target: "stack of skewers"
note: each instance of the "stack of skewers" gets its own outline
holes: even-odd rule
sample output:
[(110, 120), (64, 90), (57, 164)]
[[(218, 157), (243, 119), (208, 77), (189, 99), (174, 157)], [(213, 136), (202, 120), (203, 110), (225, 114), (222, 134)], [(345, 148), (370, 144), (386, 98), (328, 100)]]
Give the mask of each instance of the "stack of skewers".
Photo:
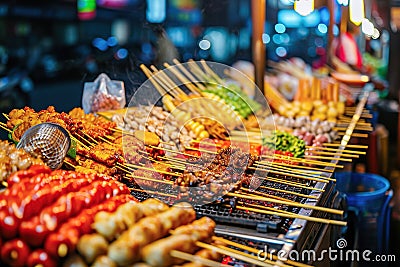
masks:
[[(208, 215), (198, 212), (212, 206), (217, 207), (217, 214), (226, 212), (233, 217), (237, 214), (245, 214), (256, 219), (273, 221), (277, 217), (291, 219), (279, 222), (277, 226), (283, 232), (289, 228), (293, 218), (328, 224), (345, 225), (344, 221), (331, 219), (329, 214), (342, 215), (343, 211), (304, 203), (308, 200), (313, 199), (318, 200), (324, 189), (316, 186), (317, 183), (327, 184), (335, 181), (330, 176), (334, 169), (342, 167), (339, 162), (348, 162), (366, 152), (353, 149), (366, 147), (347, 144), (352, 136), (362, 137), (371, 129), (366, 120), (370, 115), (362, 109), (366, 101), (362, 101), (356, 109), (348, 108), (339, 119), (336, 129), (342, 137), (341, 143), (324, 143), (316, 150), (311, 146), (305, 145), (305, 152), (312, 151), (307, 157), (296, 157), (292, 154), (272, 153), (259, 153), (255, 155), (248, 150), (240, 150), (230, 144), (239, 143), (244, 135), (250, 144), (262, 146), (263, 142), (263, 131), (248, 131), (246, 136), (244, 129), (236, 128), (235, 124), (242, 115), (234, 109), (229, 109), (222, 105), (235, 120), (222, 131), (207, 121), (196, 121), (190, 116), (185, 118), (193, 122), (187, 128), (195, 134), (183, 146), (184, 150), (180, 151), (159, 145), (166, 142), (155, 133), (144, 132), (139, 129), (133, 132), (116, 128), (116, 124), (100, 117), (84, 113), (78, 108), (68, 114), (55, 112), (53, 108), (38, 112), (28, 108), (12, 111), (6, 117), (10, 120), (1, 126), (9, 131), (13, 140), (17, 141), (28, 127), (44, 121), (56, 122), (67, 128), (76, 144), (76, 156), (65, 161), (67, 166), (86, 176), (101, 173), (113, 176), (129, 185), (129, 192), (143, 201), (151, 196), (161, 198), (171, 204), (184, 200), (196, 202), (199, 195), (212, 203), (194, 207), (198, 214)], [(115, 263), (120, 267), (128, 263), (112, 257), (113, 243), (122, 239), (120, 247), (127, 242), (122, 231), (128, 229), (126, 225), (107, 236), (94, 226), (96, 233), (84, 238), (80, 245), (75, 241), (80, 256), (74, 256), (67, 260), (100, 266)], [(152, 76), (160, 71), (152, 67), (153, 72), (142, 66), (161, 93), (169, 93), (163, 102), (169, 112), (177, 118), (196, 111), (192, 110), (183, 110), (175, 108), (193, 97), (177, 90), (178, 86), (171, 92), (166, 76), (164, 82)], [(161, 262), (173, 262), (171, 256), (199, 262), (207, 266), (202, 259), (186, 255), (183, 247), (166, 250), (166, 254), (160, 255)], [(182, 73), (175, 75), (181, 79), (193, 94), (197, 93), (198, 98), (207, 99), (207, 94), (202, 94), (201, 83), (190, 83), (190, 78), (182, 67), (178, 67)], [(298, 215), (298, 209), (308, 209), (322, 212), (322, 217)], [(144, 251), (140, 256), (131, 255), (136, 261), (143, 260), (154, 266), (163, 266), (147, 261)], [(58, 257), (68, 255), (74, 250), (61, 246), (61, 252), (57, 250)], [(171, 240), (187, 240), (188, 237), (175, 237), (175, 232), (168, 232), (159, 236), (171, 235)], [(223, 243), (215, 246), (224, 250), (223, 255), (230, 255), (226, 246), (233, 244)], [(95, 242), (94, 247), (100, 251), (87, 251), (88, 247), (85, 242)], [(206, 244), (195, 241), (197, 248), (211, 248)], [(114, 215), (108, 214), (100, 217), (109, 222)], [(219, 119), (217, 110), (212, 110), (214, 122)], [(141, 249), (151, 246), (151, 242), (137, 246)], [(204, 137), (220, 138), (222, 142), (205, 139)], [(32, 255), (41, 255), (42, 250), (36, 250)], [(204, 73), (211, 71), (203, 64)], [(196, 104), (202, 108), (204, 99)], [(208, 254), (200, 249), (199, 255)], [(242, 255), (247, 260), (252, 258), (248, 255)], [(199, 127), (203, 123), (209, 127)], [(195, 66), (197, 75), (201, 74)], [(211, 260), (220, 260), (217, 256)], [(200, 134), (204, 130), (208, 134)]]

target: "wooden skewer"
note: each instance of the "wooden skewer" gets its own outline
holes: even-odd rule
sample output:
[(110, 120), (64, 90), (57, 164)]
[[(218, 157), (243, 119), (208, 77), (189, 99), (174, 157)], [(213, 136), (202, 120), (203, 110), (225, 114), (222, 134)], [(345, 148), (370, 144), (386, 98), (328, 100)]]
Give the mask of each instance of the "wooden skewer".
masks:
[(190, 80), (189, 80), (185, 77), (178, 71), (174, 68), (169, 68), (171, 67), (168, 63), (164, 63), (164, 66), (170, 70), (187, 88), (192, 92), (197, 95), (199, 95), (199, 90), (192, 84)]
[(213, 70), (209, 67), (204, 59), (202, 59), (200, 60), (202, 65), (206, 72), (208, 74), (219, 84), (224, 85), (225, 83)]
[(0, 124), (0, 128), (1, 128), (6, 131), (10, 133), (12, 133), (12, 130), (11, 130), (6, 127), (1, 123)]
[[(363, 151), (350, 150), (345, 149), (341, 151), (343, 153), (341, 154), (349, 153), (347, 154), (352, 154), (365, 155), (366, 153), (367, 152)], [(335, 148), (321, 147), (306, 146), (306, 148), (316, 148), (318, 150), (324, 150), (329, 151), (338, 152), (338, 149)]]
[(290, 214), (265, 210), (261, 208), (263, 206), (259, 206), (260, 208), (258, 209), (248, 207), (244, 207), (238, 206), (235, 208), (242, 210), (251, 211), (253, 212), (266, 214), (271, 215), (275, 215), (283, 217), (291, 218), (296, 219), (301, 219), (309, 221), (318, 222), (328, 224), (343, 226), (347, 226), (347, 222), (343, 221), (333, 220), (320, 218), (316, 217), (306, 216), (298, 214)]
[(190, 154), (182, 152), (169, 149), (157, 147), (155, 146), (149, 145), (147, 146), (155, 149), (162, 150), (173, 153), (178, 154), (179, 154), (191, 157), (195, 157), (195, 155)]
[(158, 161), (154, 159), (150, 158), (147, 159), (155, 163), (164, 165), (174, 169), (183, 170), (185, 170), (186, 169), (184, 165), (180, 165), (167, 163), (162, 161)]
[(172, 81), (168, 80), (169, 78), (164, 72), (160, 71), (154, 66), (152, 65), (151, 67), (154, 72), (152, 74), (154, 79), (163, 87), (166, 92), (170, 94), (176, 99), (180, 101), (182, 101), (185, 99), (182, 99), (179, 95), (178, 91), (181, 91), (178, 85), (174, 84)]
[(8, 183), (5, 181), (1, 181), (1, 183), (4, 187), (8, 187)]
[[(313, 151), (307, 150), (311, 153), (321, 155), (339, 156), (346, 158), (359, 158), (359, 155), (346, 154), (344, 153), (334, 152), (314, 150), (311, 150)], [(308, 157), (310, 156), (305, 156)]]
[(277, 262), (273, 260), (267, 259), (261, 261), (257, 256), (249, 254), (246, 253), (229, 247), (221, 245), (216, 245), (217, 248), (223, 249), (232, 253), (236, 253), (245, 257), (249, 257), (250, 258), (267, 264), (271, 264), (270, 266), (288, 267), (292, 267), (292, 266)]
[[(351, 137), (352, 136), (353, 137), (364, 138), (368, 138), (368, 134), (356, 133), (352, 133)], [(347, 133), (343, 132), (338, 132), (339, 135), (344, 135)]]
[[(168, 172), (166, 171), (158, 170), (151, 168), (143, 166), (131, 164), (125, 163), (124, 165), (130, 168), (133, 168), (146, 170), (154, 172), (168, 175), (175, 176), (179, 177), (180, 175), (181, 174)], [(118, 162), (117, 164), (119, 164)], [(121, 163), (120, 165), (122, 165)]]
[(158, 83), (154, 78), (152, 72), (143, 64), (141, 64), (140, 67), (144, 73), (154, 86), (158, 92), (159, 92), (161, 96), (163, 96), (168, 92), (166, 92), (162, 89)]
[(216, 267), (225, 267), (230, 265), (223, 264), (209, 259), (203, 258), (199, 256), (190, 254), (175, 250), (172, 250), (170, 253), (171, 256), (174, 257), (187, 261), (188, 261), (201, 264), (201, 266)]
[(311, 160), (302, 158), (297, 158), (284, 156), (275, 154), (274, 156), (267, 155), (263, 155), (260, 157), (275, 159), (283, 160), (293, 162), (295, 162), (307, 164), (324, 166), (340, 168), (343, 168), (343, 166), (328, 162), (319, 161), (315, 160)]
[(154, 194), (167, 197), (176, 198), (177, 198), (177, 196), (170, 194), (160, 192), (156, 191), (148, 190), (144, 190), (133, 188), (128, 188), (132, 191), (140, 192), (144, 192), (148, 194)]
[(9, 116), (7, 114), (3, 113), (1, 114), (8, 120), (10, 120)]
[(90, 142), (82, 136), (76, 132), (75, 134), (82, 140), (89, 144), (90, 146), (94, 146), (96, 145)]
[[(213, 236), (212, 239), (214, 241), (220, 242), (228, 245), (236, 247), (245, 251), (252, 252), (250, 253), (258, 254), (259, 250), (255, 248), (240, 244), (240, 243), (235, 242), (225, 239), (221, 237)], [(269, 253), (264, 251), (265, 252), (261, 253), (268, 257), (267, 258), (275, 260), (280, 260), (285, 263), (298, 267), (313, 267), (310, 265), (304, 264), (299, 262), (293, 261), (289, 259), (285, 260), (283, 259), (279, 259), (278, 256)]]
[(194, 143), (196, 143), (203, 144), (211, 146), (222, 147), (220, 144), (207, 142), (199, 140), (194, 140), (194, 139), (189, 142)]
[(323, 173), (323, 171), (321, 170), (305, 170), (299, 169), (295, 170), (292, 168), (286, 167), (279, 164), (265, 164), (255, 163), (255, 165), (267, 166), (268, 168), (272, 168), (271, 167), (275, 169), (287, 171), (298, 173), (300, 173), (310, 175), (319, 175)]
[(254, 165), (261, 168), (261, 169), (270, 170), (272, 174), (273, 172), (272, 171), (280, 172), (284, 172), (290, 175), (291, 174), (301, 174), (305, 177), (310, 177), (322, 179), (326, 179), (326, 177), (322, 176), (321, 177), (322, 172), (311, 171), (295, 170), (288, 168), (280, 166), (274, 165), (264, 165), (256, 163)]
[(74, 136), (70, 135), (71, 139), (73, 140), (81, 146), (86, 150), (90, 150), (90, 148), (82, 142), (76, 138)]
[(108, 144), (113, 145), (111, 146), (115, 146), (117, 145), (104, 138), (100, 136), (99, 139), (103, 141)]
[(118, 165), (115, 166), (115, 167), (120, 170), (127, 174), (130, 174), (132, 171), (126, 169)]
[(286, 205), (298, 207), (307, 209), (311, 209), (325, 212), (334, 214), (343, 215), (344, 212), (341, 210), (317, 206), (313, 206), (311, 205), (294, 202), (293, 202), (278, 200), (268, 197), (247, 196), (234, 193), (228, 193), (227, 195), (229, 196), (242, 198), (254, 200), (258, 200), (262, 201), (269, 202)]
[[(294, 195), (307, 198), (317, 199), (317, 197), (315, 196), (311, 196), (295, 192), (291, 191), (289, 191), (272, 187), (269, 187), (261, 186), (258, 188), (267, 189), (273, 191)], [(247, 192), (251, 192), (253, 194), (259, 194), (259, 195), (271, 197), (272, 195), (269, 194), (264, 192), (252, 190), (243, 187), (239, 189)], [(249, 193), (245, 193), (248, 195), (249, 195)], [(288, 200), (291, 201), (293, 200)], [(297, 201), (292, 201), (295, 202)]]
[(301, 179), (313, 181), (327, 183), (329, 182), (327, 178), (316, 178), (299, 175), (294, 174), (285, 172), (275, 171), (270, 169), (266, 169), (258, 167), (247, 167), (250, 169), (263, 172), (267, 172), (280, 175), (289, 176)]
[[(356, 125), (355, 130), (364, 131), (373, 131), (373, 128), (371, 127), (359, 126), (357, 127)], [(343, 131), (347, 130), (347, 127), (333, 127), (332, 129), (336, 131)]]
[(213, 151), (199, 148), (188, 146), (183, 147), (188, 150), (190, 150), (204, 152), (212, 154), (218, 154), (218, 151)]
[(86, 133), (82, 131), (84, 134), (84, 136), (88, 137), (90, 140), (96, 144), (98, 144), (98, 141), (96, 140), (92, 137)]
[(193, 74), (199, 78), (198, 80), (207, 80), (207, 76), (204, 72), (193, 59), (189, 59), (188, 61), (188, 65)]
[(306, 198), (314, 199), (318, 199), (318, 197), (316, 196), (311, 195), (307, 195), (291, 191), (275, 188), (271, 187), (261, 186), (258, 188), (269, 190), (275, 191), (288, 194), (294, 195)]
[[(348, 144), (344, 147), (349, 148), (353, 148), (368, 149), (368, 146), (366, 145), (356, 145)], [(341, 143), (323, 143), (324, 146), (338, 147), (343, 146)]]
[(331, 160), (335, 160), (348, 162), (352, 162), (352, 159), (337, 157), (338, 158), (332, 157), (328, 157), (316, 155), (307, 155), (304, 157), (313, 159), (317, 158), (315, 159)]
[[(184, 75), (185, 75), (193, 82), (197, 80), (183, 65), (177, 59), (173, 59), (173, 63), (181, 70)], [(204, 87), (202, 83), (198, 82), (197, 81), (196, 86), (201, 90), (197, 93), (200, 93), (201, 95), (201, 91), (207, 89)]]
[[(159, 77), (165, 80), (164, 82), (168, 84), (174, 90), (175, 90), (178, 96), (179, 98), (181, 94), (185, 99), (187, 95), (186, 94), (183, 90), (180, 89), (179, 85), (178, 85), (164, 72), (160, 72), (156, 67), (152, 65), (151, 68), (161, 74), (162, 77)], [(180, 98), (183, 100), (186, 100), (184, 99)]]
[(248, 193), (241, 191), (235, 193), (237, 194), (241, 194), (239, 195), (248, 197), (246, 196), (252, 197), (250, 196), (261, 197), (267, 197), (272, 198), (275, 200), (279, 200), (291, 203), (298, 203), (298, 202), (282, 197), (265, 193), (263, 192), (256, 191), (252, 191), (248, 189), (244, 188), (241, 188), (241, 190), (243, 190), (251, 192), (252, 193)]
[(73, 168), (74, 170), (76, 167), (76, 166), (66, 160), (62, 161), (65, 162), (63, 163)]
[[(271, 164), (273, 165), (280, 166), (287, 166), (293, 169), (298, 169), (303, 170), (301, 169), (309, 170), (313, 170), (327, 172), (334, 172), (334, 170), (329, 169), (325, 169), (314, 167), (305, 166), (289, 164), (281, 162), (273, 162), (272, 160)], [(264, 163), (269, 161), (259, 161), (258, 164)]]
[(141, 176), (137, 176), (130, 174), (128, 174), (127, 177), (131, 177), (132, 178), (146, 181), (150, 181), (153, 182), (166, 184), (173, 185), (173, 182), (171, 181), (165, 180), (161, 180), (149, 178)]
[(273, 265), (263, 262), (259, 260), (254, 259), (235, 252), (229, 251), (225, 249), (215, 246), (211, 245), (198, 241), (197, 240), (196, 245), (199, 247), (211, 250), (221, 254), (236, 258), (236, 259), (244, 261), (249, 263), (254, 264), (258, 266), (267, 267), (272, 267)]

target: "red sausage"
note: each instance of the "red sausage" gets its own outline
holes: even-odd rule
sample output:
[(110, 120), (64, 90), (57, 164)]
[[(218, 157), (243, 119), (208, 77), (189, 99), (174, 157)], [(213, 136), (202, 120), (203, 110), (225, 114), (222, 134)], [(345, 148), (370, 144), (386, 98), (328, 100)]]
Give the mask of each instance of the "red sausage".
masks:
[(25, 264), (30, 253), (30, 249), (28, 245), (20, 239), (14, 239), (5, 243), (4, 244), (1, 249), (1, 258), (2, 262), (3, 262), (9, 266), (16, 267), (23, 267)]
[(41, 249), (37, 249), (31, 253), (27, 259), (26, 266), (29, 267), (41, 266), (46, 267), (57, 267), (58, 264), (56, 260), (51, 257), (45, 250)]
[(70, 219), (60, 227), (58, 231), (49, 235), (46, 240), (44, 246), (47, 252), (52, 256), (56, 258), (65, 256), (71, 252), (75, 250), (76, 245), (79, 239), (82, 235), (91, 233), (92, 231), (91, 225), (93, 224), (95, 214), (101, 211), (105, 211), (112, 212), (116, 210), (118, 206), (124, 203), (131, 201), (139, 201), (131, 195), (125, 194), (127, 195), (120, 195), (116, 196), (89, 209), (86, 209), (79, 213), (79, 215), (75, 217)]
[(15, 184), (20, 182), (24, 180), (25, 179), (32, 177), (40, 173), (50, 173), (51, 171), (52, 170), (48, 167), (44, 165), (31, 165), (29, 169), (15, 172), (16, 173), (11, 174), (7, 180), (8, 186), (11, 187)]

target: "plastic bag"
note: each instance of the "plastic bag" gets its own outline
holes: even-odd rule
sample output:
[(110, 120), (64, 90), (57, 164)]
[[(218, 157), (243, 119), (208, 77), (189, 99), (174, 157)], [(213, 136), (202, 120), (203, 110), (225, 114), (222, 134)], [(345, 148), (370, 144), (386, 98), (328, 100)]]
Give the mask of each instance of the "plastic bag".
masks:
[(94, 82), (86, 82), (84, 85), (84, 90), (82, 100), (82, 106), (86, 114), (87, 113), (96, 112), (110, 110), (120, 109), (124, 107), (126, 103), (125, 94), (124, 83), (120, 81), (111, 80), (106, 74), (103, 73), (98, 76)]

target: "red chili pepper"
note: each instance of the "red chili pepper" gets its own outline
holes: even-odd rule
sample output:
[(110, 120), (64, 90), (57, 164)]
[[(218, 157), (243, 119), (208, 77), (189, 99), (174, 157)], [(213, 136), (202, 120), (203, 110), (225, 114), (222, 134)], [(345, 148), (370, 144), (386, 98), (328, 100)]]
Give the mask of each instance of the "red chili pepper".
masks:
[(54, 267), (58, 266), (58, 262), (49, 255), (45, 250), (41, 249), (37, 249), (31, 253), (27, 259), (26, 266), (29, 267), (43, 266), (44, 267)]
[(23, 241), (20, 239), (14, 239), (7, 242), (5, 242), (1, 249), (1, 258), (2, 262), (3, 262), (9, 266), (16, 267), (21, 267), (25, 266), (25, 264), (30, 253), (30, 249), (28, 245)]

